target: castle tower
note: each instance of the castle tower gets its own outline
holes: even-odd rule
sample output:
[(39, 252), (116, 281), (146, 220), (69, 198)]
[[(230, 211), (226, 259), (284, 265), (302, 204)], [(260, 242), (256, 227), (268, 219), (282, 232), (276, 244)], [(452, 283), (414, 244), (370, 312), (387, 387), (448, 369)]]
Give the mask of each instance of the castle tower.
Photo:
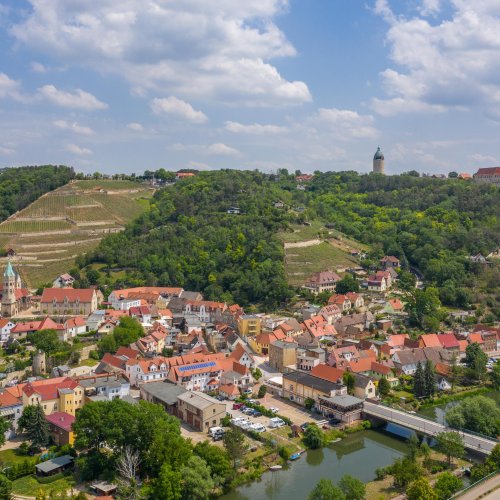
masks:
[(382, 152), (381, 151), (380, 147), (378, 147), (373, 159), (373, 173), (384, 174), (384, 167), (385, 169), (384, 160), (384, 156)]
[(37, 376), (42, 375), (46, 373), (46, 357), (45, 352), (41, 351), (37, 351), (33, 358), (32, 367), (32, 369), (33, 375)]
[(9, 261), (5, 270), (3, 277), (3, 288), (1, 308), (2, 316), (7, 317), (12, 317), (18, 313), (17, 307), (16, 294), (15, 292), (17, 287), (17, 278), (16, 274), (13, 269), (10, 261)]

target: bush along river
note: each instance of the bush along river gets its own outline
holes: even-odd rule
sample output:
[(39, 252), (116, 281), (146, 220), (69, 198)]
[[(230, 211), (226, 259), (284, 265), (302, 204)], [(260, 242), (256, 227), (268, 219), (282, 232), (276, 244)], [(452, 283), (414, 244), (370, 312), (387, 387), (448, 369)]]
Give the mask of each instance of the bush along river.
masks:
[(400, 437), (385, 431), (375, 430), (365, 430), (351, 434), (339, 441), (321, 449), (309, 450), (303, 454), (299, 460), (295, 461), (280, 471), (265, 473), (261, 479), (250, 484), (241, 486), (235, 490), (221, 497), (224, 500), (249, 500), (260, 499), (287, 500), (304, 500), (321, 478), (327, 478), (337, 482), (344, 474), (349, 474), (366, 483), (375, 479), (375, 470), (393, 463), (395, 459), (407, 454), (408, 446), (405, 440), (409, 437), (409, 433), (403, 432)]
[[(421, 414), (421, 415), (436, 421), (442, 424), (446, 425), (445, 419), (445, 415), (448, 410), (453, 407), (457, 405), (461, 400), (457, 400), (455, 401), (451, 401), (447, 403), (437, 405), (419, 409), (417, 413)], [(500, 406), (500, 391), (488, 391), (486, 392), (481, 392), (476, 394), (472, 394), (468, 397), (479, 395), (493, 399)]]

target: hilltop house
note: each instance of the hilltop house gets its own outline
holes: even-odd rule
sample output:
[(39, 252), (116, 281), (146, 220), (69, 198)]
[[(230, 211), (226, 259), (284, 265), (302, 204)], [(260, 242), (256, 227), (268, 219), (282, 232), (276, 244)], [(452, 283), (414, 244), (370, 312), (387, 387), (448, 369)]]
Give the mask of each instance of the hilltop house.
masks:
[(317, 294), (324, 292), (334, 292), (335, 290), (336, 283), (341, 279), (339, 275), (331, 270), (323, 271), (311, 275), (304, 286), (304, 287), (312, 292), (312, 293)]

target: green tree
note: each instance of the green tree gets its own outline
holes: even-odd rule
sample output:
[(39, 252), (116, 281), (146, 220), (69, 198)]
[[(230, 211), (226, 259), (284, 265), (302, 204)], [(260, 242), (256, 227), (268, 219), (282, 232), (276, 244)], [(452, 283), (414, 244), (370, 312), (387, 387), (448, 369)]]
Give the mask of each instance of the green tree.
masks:
[(472, 378), (479, 381), (483, 380), (487, 372), (486, 366), (488, 361), (488, 357), (483, 351), (478, 343), (474, 342), (466, 347), (466, 359), (465, 361), (469, 369), (469, 373)]
[(353, 477), (349, 475), (344, 475), (341, 479), (338, 484), (339, 488), (341, 489), (345, 496), (346, 500), (365, 500), (366, 496), (366, 488), (363, 482), (358, 479)]
[(490, 373), (490, 377), (494, 386), (496, 390), (500, 390), (500, 361), (497, 360), (495, 364), (494, 364), (491, 372)]
[(251, 371), (253, 377), (255, 381), (257, 381), (261, 379), (263, 374), (262, 375), (262, 371), (257, 367)]
[(447, 411), (445, 417), (448, 424), (452, 427), (462, 430), (469, 430), (493, 437), (500, 435), (500, 409), (492, 399), (482, 396), (474, 396), (476, 397), (467, 398), (459, 402), (458, 404)]
[(409, 318), (412, 323), (421, 327), (428, 331), (434, 326), (435, 321), (440, 321), (437, 317), (440, 311), (441, 303), (439, 297), (439, 292), (437, 288), (433, 287), (428, 287), (424, 289), (416, 289), (406, 294), (406, 301), (405, 308), (409, 313)]
[(339, 294), (345, 294), (351, 292), (359, 292), (359, 281), (350, 274), (346, 274), (342, 279), (337, 282), (335, 288), (335, 292)]
[(418, 361), (415, 373), (413, 379), (413, 392), (416, 398), (420, 398), (425, 396), (425, 377), (421, 362)]
[(194, 454), (198, 456), (204, 460), (210, 468), (212, 478), (216, 485), (221, 485), (227, 482), (231, 479), (233, 470), (231, 465), (231, 461), (226, 451), (222, 448), (212, 445), (207, 440), (196, 444), (193, 450)]
[(398, 280), (397, 285), (399, 289), (403, 291), (410, 292), (414, 290), (416, 286), (416, 278), (414, 274), (409, 271), (401, 270), (398, 274)]
[(49, 433), (48, 424), (43, 409), (40, 404), (35, 405), (30, 405), (25, 407), (21, 416), (18, 422), (18, 425), (26, 434), (33, 447), (40, 448), (48, 444), (49, 440)]
[(322, 447), (324, 442), (324, 433), (316, 424), (312, 423), (307, 426), (305, 431), (303, 440), (306, 446), (311, 449), (317, 449)]
[(425, 364), (424, 371), (424, 393), (426, 397), (432, 397), (435, 392), (435, 376), (434, 367), (431, 361), (427, 360)]
[(0, 474), (0, 500), (9, 500), (11, 499), (12, 487), (12, 483), (4, 474)]
[(267, 387), (265, 385), (261, 385), (259, 388), (258, 392), (258, 396), (256, 396), (260, 399), (262, 398), (266, 395), (267, 389)]
[(30, 334), (29, 339), (33, 346), (49, 355), (53, 354), (61, 349), (63, 345), (59, 340), (57, 334), (56, 330), (52, 329), (46, 329)]
[(5, 442), (5, 433), (10, 429), (11, 425), (9, 421), (3, 417), (0, 416), (0, 446), (2, 446)]
[(382, 398), (386, 396), (390, 393), (391, 389), (391, 387), (389, 381), (384, 377), (383, 377), (379, 380), (378, 385), (378, 390), (379, 394)]
[(446, 500), (450, 498), (454, 493), (458, 491), (463, 487), (462, 482), (459, 478), (450, 472), (446, 471), (438, 476), (434, 485), (434, 490), (437, 495), (438, 500)]
[(314, 488), (309, 495), (308, 500), (345, 500), (345, 496), (341, 489), (335, 486), (335, 485), (331, 480), (325, 479), (321, 479)]
[(424, 467), (427, 467), (429, 463), (430, 455), (431, 457), (431, 449), (428, 443), (426, 442), (422, 442), (420, 446), (420, 452), (423, 457), (423, 463)]
[(165, 463), (161, 467), (158, 477), (153, 480), (152, 494), (152, 498), (160, 500), (181, 500), (182, 496), (182, 473), (173, 469), (169, 463)]
[(223, 440), (224, 447), (233, 463), (233, 466), (236, 467), (238, 461), (247, 453), (248, 449), (248, 445), (246, 442), (245, 437), (241, 430), (236, 428), (228, 430), (224, 435)]
[(451, 360), (449, 374), (449, 379), (451, 387), (451, 392), (454, 392), (455, 387), (457, 383), (458, 383), (462, 376), (462, 367), (458, 363), (458, 357), (456, 353), (453, 353)]
[(343, 375), (342, 378), (344, 384), (347, 388), (347, 390), (349, 394), (354, 394), (355, 378), (354, 373), (346, 371)]
[(204, 500), (210, 497), (211, 493), (215, 486), (215, 484), (211, 476), (211, 472), (210, 468), (204, 460), (198, 456), (195, 455), (190, 458), (186, 466), (181, 468), (181, 473), (183, 480), (183, 497), (190, 500)]
[(408, 440), (408, 456), (411, 460), (413, 462), (417, 461), (416, 460), (420, 450), (419, 443), (417, 436), (413, 433)]
[(437, 444), (436, 446), (437, 450), (446, 455), (448, 460), (448, 465), (451, 466), (452, 458), (460, 458), (464, 455), (465, 451), (463, 439), (458, 432), (451, 431), (449, 432), (443, 432), (439, 433), (436, 437)]
[(419, 478), (410, 484), (406, 491), (406, 496), (407, 500), (437, 500), (438, 497), (432, 488), (429, 482), (426, 478)]
[(414, 461), (409, 457), (404, 457), (396, 460), (392, 466), (390, 466), (390, 472), (394, 479), (394, 483), (395, 487), (404, 488), (413, 481), (420, 478), (424, 475), (424, 471), (418, 461)]

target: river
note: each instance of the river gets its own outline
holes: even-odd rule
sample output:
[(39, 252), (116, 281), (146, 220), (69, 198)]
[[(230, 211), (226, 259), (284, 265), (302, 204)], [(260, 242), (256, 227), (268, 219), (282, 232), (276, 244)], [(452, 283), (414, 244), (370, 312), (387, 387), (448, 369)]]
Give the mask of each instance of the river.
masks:
[(224, 500), (258, 500), (262, 499), (283, 500), (304, 500), (320, 479), (325, 478), (337, 481), (345, 474), (349, 474), (365, 482), (375, 479), (375, 469), (392, 464), (395, 459), (406, 454), (408, 449), (406, 441), (384, 431), (366, 430), (350, 435), (338, 442), (318, 450), (309, 450), (298, 460), (292, 463), (288, 468), (274, 473), (268, 472), (263, 475), (262, 479), (241, 487), (221, 497)]

